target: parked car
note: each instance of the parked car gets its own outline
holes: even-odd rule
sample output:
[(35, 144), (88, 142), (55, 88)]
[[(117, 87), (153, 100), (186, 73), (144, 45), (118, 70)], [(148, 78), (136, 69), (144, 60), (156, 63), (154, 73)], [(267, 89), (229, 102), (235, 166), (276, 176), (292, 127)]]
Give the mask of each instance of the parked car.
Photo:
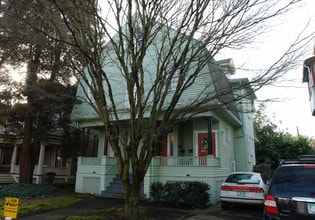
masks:
[(294, 160), (283, 160), (275, 171), (270, 184), (268, 192), (265, 198), (264, 209), (264, 220), (277, 220), (288, 219), (292, 220), (297, 219), (302, 220), (315, 219), (315, 155), (303, 155)]
[(263, 205), (264, 201), (264, 197), (267, 191), (268, 186), (264, 182), (262, 178), (260, 173), (250, 172), (235, 172), (228, 175), (221, 186), (220, 196), (221, 204), (222, 209), (228, 209), (230, 204), (234, 203), (245, 204)]

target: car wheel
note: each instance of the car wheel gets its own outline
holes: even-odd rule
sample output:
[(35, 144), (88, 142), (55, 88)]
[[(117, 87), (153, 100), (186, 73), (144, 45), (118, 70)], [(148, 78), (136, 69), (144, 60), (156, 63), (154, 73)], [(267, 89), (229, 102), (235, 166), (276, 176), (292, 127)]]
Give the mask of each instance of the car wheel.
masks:
[(221, 202), (221, 208), (224, 210), (228, 210), (229, 208), (229, 204), (226, 202)]

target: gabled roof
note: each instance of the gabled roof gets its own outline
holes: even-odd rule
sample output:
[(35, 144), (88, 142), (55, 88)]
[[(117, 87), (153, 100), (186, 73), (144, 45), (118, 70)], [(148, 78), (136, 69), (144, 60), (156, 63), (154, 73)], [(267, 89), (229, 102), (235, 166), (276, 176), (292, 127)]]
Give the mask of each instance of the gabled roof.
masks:
[(238, 111), (237, 110), (237, 106), (234, 100), (235, 100), (230, 82), (223, 70), (221, 69), (220, 64), (220, 63), (214, 60), (214, 59), (210, 61), (208, 65), (210, 70), (210, 74), (218, 97), (218, 100), (222, 103), (227, 103), (223, 105), (232, 113), (232, 114), (236, 119), (240, 120), (240, 115)]
[(246, 98), (252, 99), (253, 100), (257, 99), (257, 97), (254, 91), (250, 85), (250, 83), (248, 79), (249, 78), (233, 78), (235, 79), (230, 79), (230, 80), (232, 84), (236, 84), (237, 83), (241, 85), (241, 88), (245, 90), (247, 95), (246, 94)]

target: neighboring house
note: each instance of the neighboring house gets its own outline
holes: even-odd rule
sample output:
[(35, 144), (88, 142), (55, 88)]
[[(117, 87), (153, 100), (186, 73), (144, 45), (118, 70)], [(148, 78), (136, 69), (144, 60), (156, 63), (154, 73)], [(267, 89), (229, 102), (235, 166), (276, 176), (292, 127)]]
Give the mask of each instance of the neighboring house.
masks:
[[(154, 157), (144, 179), (142, 191), (142, 197), (150, 198), (150, 184), (159, 181), (164, 183), (170, 181), (199, 181), (208, 183), (210, 187), (210, 202), (215, 203), (219, 201), (219, 193), (221, 184), (226, 176), (231, 172), (238, 171), (252, 171), (255, 163), (254, 131), (252, 114), (254, 110), (254, 102), (256, 98), (248, 83), (248, 79), (230, 79), (230, 74), (234, 74), (235, 70), (231, 59), (220, 61), (211, 60), (203, 69), (202, 79), (197, 79), (190, 89), (190, 95), (194, 95), (194, 91), (198, 91), (201, 83), (209, 83), (216, 92), (227, 86), (238, 88), (235, 92), (223, 97), (232, 100), (236, 97), (242, 97), (239, 101), (230, 103), (230, 109), (222, 108), (194, 116), (190, 120), (177, 124), (162, 142), (162, 148), (158, 155)], [(88, 103), (84, 90), (89, 91), (79, 86), (77, 92), (77, 97), (81, 98), (82, 103), (75, 105), (71, 117), (84, 131), (82, 150), (78, 161), (75, 191), (79, 193), (90, 193), (106, 197), (115, 197), (117, 192), (114, 188), (115, 183), (118, 183), (117, 168), (113, 152), (108, 143), (101, 120)], [(108, 64), (107, 69), (113, 80), (113, 87), (115, 92), (115, 98), (120, 99), (121, 106), (116, 106), (120, 111), (122, 120), (127, 124), (119, 128), (119, 135), (128, 136), (127, 117), (128, 105), (123, 101), (125, 97), (122, 75), (117, 67), (110, 66), (112, 62), (103, 61)], [(145, 66), (154, 68), (155, 63), (151, 52), (145, 60)], [(212, 149), (208, 149), (208, 141), (212, 141)], [(154, 77), (148, 69), (148, 79)], [(183, 98), (180, 103), (185, 105), (185, 94)], [(242, 84), (246, 86), (239, 87)]]
[(303, 82), (307, 82), (308, 83), (309, 97), (310, 105), (311, 109), (311, 113), (314, 117), (315, 115), (315, 56), (312, 56), (304, 61), (303, 66)]
[[(64, 142), (63, 135), (64, 135), (62, 131), (50, 132), (45, 141), (41, 141), (39, 149), (34, 152), (34, 158), (35, 162), (33, 176), (33, 182), (39, 184), (46, 184), (49, 178), (48, 173), (55, 173), (53, 182), (55, 183), (74, 182), (75, 178), (76, 164), (76, 158), (63, 158), (63, 147)], [(9, 132), (2, 128), (0, 128), (0, 183), (14, 183), (18, 182), (19, 174), (19, 166), (20, 150), (22, 143), (22, 136)]]

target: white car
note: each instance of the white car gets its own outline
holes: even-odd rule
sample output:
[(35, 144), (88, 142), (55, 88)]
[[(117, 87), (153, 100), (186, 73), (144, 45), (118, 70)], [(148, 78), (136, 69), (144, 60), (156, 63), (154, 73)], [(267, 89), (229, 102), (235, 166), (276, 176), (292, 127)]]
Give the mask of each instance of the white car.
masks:
[(261, 173), (249, 172), (235, 172), (230, 174), (226, 178), (221, 186), (220, 196), (221, 204), (222, 209), (228, 209), (230, 204), (235, 203), (244, 204), (263, 205), (264, 201), (265, 194), (267, 193), (268, 187), (264, 182), (260, 174)]

